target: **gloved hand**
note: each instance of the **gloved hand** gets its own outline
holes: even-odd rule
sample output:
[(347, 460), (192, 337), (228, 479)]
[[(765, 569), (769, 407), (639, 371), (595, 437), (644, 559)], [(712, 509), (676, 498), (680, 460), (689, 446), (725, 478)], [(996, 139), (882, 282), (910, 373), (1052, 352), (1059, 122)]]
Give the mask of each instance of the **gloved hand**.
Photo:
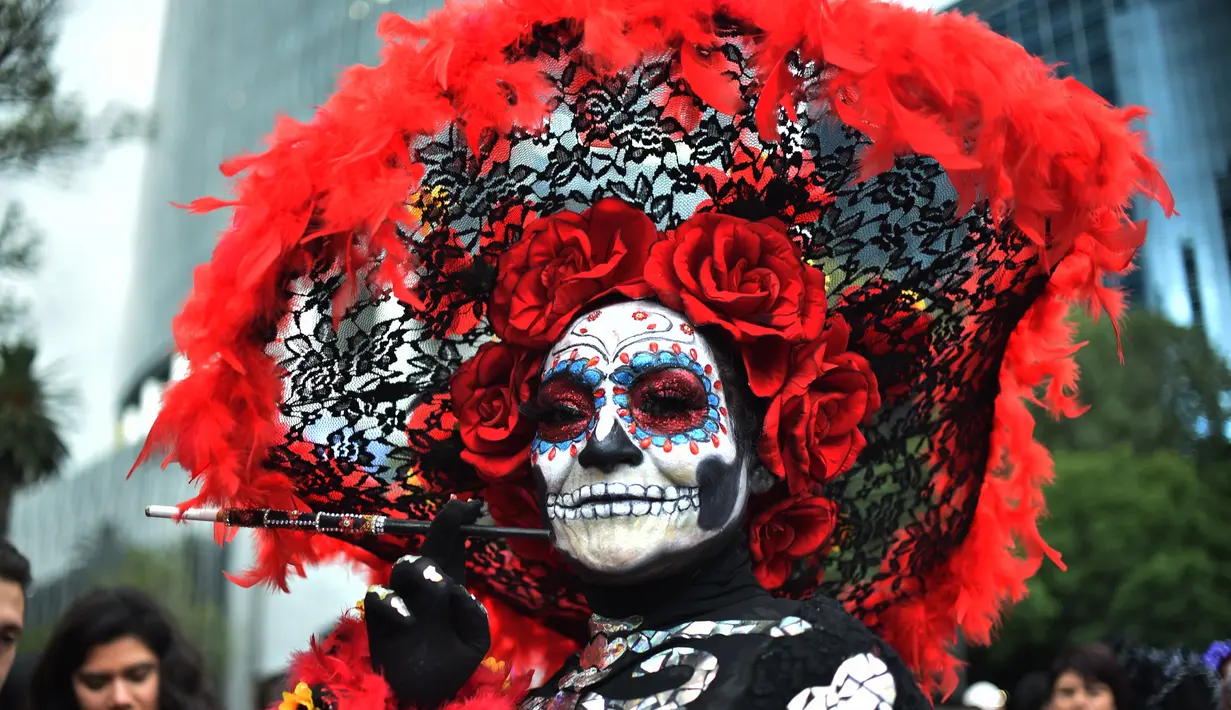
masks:
[(465, 563), (465, 537), (459, 527), (476, 522), (480, 514), (481, 502), (449, 501), (436, 515), (420, 549), (421, 555), (402, 558), (393, 567), (388, 588), (378, 586), (370, 589), (363, 602), (372, 666), (382, 674), (400, 701), (418, 708), (433, 708), (456, 695), (481, 663), (490, 647), (491, 639), (486, 610), (464, 587)]

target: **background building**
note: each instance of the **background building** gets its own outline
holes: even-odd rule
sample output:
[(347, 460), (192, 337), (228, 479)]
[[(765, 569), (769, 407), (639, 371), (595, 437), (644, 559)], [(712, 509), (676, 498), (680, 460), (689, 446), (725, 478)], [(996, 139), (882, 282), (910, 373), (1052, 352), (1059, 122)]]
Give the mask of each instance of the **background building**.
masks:
[(227, 157), (259, 149), (279, 113), (305, 120), (332, 93), (340, 70), (357, 63), (374, 64), (379, 60), (378, 18), (386, 11), (418, 18), (440, 3), (427, 0), (256, 2), (249, 0), (171, 0), (167, 4), (154, 109), (158, 130), (146, 160), (138, 228), (134, 294), (119, 343), (123, 351), (116, 451), (90, 466), (22, 492), (15, 501), (11, 532), (14, 543), (30, 556), (36, 577), (29, 622), (34, 646), (76, 596), (95, 583), (153, 584), (211, 659), (225, 692), (225, 706), (235, 709), (266, 707), (259, 693), (281, 691), (281, 675), (291, 652), (303, 649), (312, 633), (320, 634), (365, 592), (366, 581), (341, 568), (322, 569), (292, 586), (293, 595), (241, 588), (226, 581), (221, 571), (240, 572), (252, 561), (252, 539), (243, 533), (225, 547), (215, 545), (211, 525), (182, 525), (143, 518), (144, 505), (184, 501), (196, 493), (184, 471), (147, 466), (124, 479), (155, 416), (163, 387), (183, 372), (185, 364), (174, 356), (171, 322), (191, 287), (193, 267), (209, 259), (218, 233), (226, 227), (226, 214), (192, 216), (172, 206), (206, 195), (227, 195), (228, 185), (216, 168)]
[(1226, 0), (961, 0), (953, 9), (978, 16), (994, 28), (1050, 62), (1060, 62), (1059, 74), (1072, 75), (1116, 105), (1142, 105), (1153, 113), (1147, 124), (1153, 150), (1176, 197), (1179, 217), (1165, 221), (1158, 206), (1142, 204), (1136, 217), (1150, 219), (1150, 236), (1138, 259), (1139, 271), (1126, 281), (1137, 303), (1161, 312), (1176, 322), (1203, 327), (1216, 347), (1231, 358), (1231, 68), (1231, 3)]

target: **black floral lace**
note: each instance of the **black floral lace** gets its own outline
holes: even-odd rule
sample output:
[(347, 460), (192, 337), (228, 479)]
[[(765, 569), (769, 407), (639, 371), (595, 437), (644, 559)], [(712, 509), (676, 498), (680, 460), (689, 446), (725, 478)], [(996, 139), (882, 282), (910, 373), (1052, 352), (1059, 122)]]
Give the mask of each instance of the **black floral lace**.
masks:
[[(821, 99), (825, 67), (795, 63), (800, 105), (796, 122), (780, 111), (781, 141), (761, 143), (751, 109), (733, 118), (712, 111), (691, 92), (674, 56), (651, 58), (637, 71), (609, 79), (594, 76), (580, 52), (580, 37), (554, 25), (540, 28), (516, 53), (539, 63), (559, 98), (543, 131), (485, 135), (478, 156), (469, 151), (462, 125), (410, 143), (413, 155), (426, 167), (422, 190), (410, 198), (402, 238), (422, 264), (413, 283), (427, 307), (416, 311), (385, 292), (366, 290), (333, 328), (332, 298), (345, 281), (340, 265), (326, 264), (288, 284), (289, 310), (267, 350), (285, 370), (283, 416), (289, 434), (271, 456), (297, 483), (306, 500), (321, 510), (365, 510), (427, 519), (450, 493), (480, 490), (480, 480), (460, 458), (448, 398), (448, 378), (478, 346), (494, 337), (484, 316), (499, 254), (518, 239), (529, 220), (564, 209), (582, 211), (602, 196), (616, 196), (645, 210), (661, 229), (671, 229), (698, 211), (715, 210), (750, 218), (776, 217), (790, 225), (807, 261), (826, 274), (831, 316), (842, 315), (853, 328), (852, 348), (869, 358), (878, 376), (885, 405), (867, 430), (868, 446), (854, 468), (825, 491), (841, 505), (841, 522), (830, 550), (799, 567), (783, 592), (798, 599), (820, 591), (841, 599), (852, 613), (875, 628), (878, 613), (905, 595), (921, 594), (924, 575), (951, 556), (968, 532), (985, 472), (1001, 361), (1012, 329), (1041, 291), (1047, 276), (1024, 239), (1011, 225), (996, 231), (984, 207), (959, 215), (955, 190), (937, 163), (922, 157), (900, 157), (890, 172), (856, 183), (863, 135), (840, 123)], [(566, 634), (583, 635), (584, 605), (565, 572), (513, 557), (503, 543), (472, 541), (471, 583)], [(760, 92), (737, 29), (730, 27), (720, 53), (751, 107)], [(382, 539), (356, 541), (388, 560), (418, 542)]]

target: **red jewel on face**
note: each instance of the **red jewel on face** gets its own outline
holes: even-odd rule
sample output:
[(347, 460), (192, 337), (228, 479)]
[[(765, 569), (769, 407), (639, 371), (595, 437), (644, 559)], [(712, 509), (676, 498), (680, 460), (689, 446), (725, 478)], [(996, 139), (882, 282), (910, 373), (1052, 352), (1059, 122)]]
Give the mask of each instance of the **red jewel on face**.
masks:
[(694, 349), (690, 349), (689, 353), (691, 358), (695, 361), (698, 357), (698, 352)]
[(575, 444), (571, 445), (570, 446), (570, 454), (571, 456), (576, 457), (578, 452)]
[(657, 343), (653, 342), (649, 344), (649, 350), (652, 352), (658, 352), (659, 347)]
[[(650, 448), (651, 444), (652, 444), (651, 439), (647, 437), (642, 439), (640, 443), (641, 448), (646, 449)], [(632, 428), (635, 430), (635, 427)]]
[(690, 452), (695, 455), (699, 453), (699, 447), (695, 441), (690, 441), (689, 444)]
[(694, 328), (689, 324), (685, 323), (680, 325), (680, 331), (687, 335), (692, 335), (694, 332)]
[(672, 448), (672, 442), (669, 440), (663, 443), (662, 450), (666, 453), (671, 452)]
[(583, 327), (578, 329), (579, 334), (584, 334), (588, 333), (588, 329), (587, 329)]
[(556, 452), (556, 448), (552, 447), (548, 452), (548, 459), (549, 461), (553, 461), (555, 457)]
[(705, 374), (709, 375), (712, 374), (712, 365), (708, 364), (704, 366), (704, 370)]
[(630, 357), (628, 353), (622, 353), (618, 356), (621, 362), (626, 364), (630, 362)]
[(721, 391), (722, 389), (722, 385), (721, 381), (716, 380), (713, 384), (713, 389), (716, 391)]
[(648, 314), (643, 311), (635, 311), (632, 315), (632, 319), (639, 321), (643, 321), (648, 318)]
[(594, 367), (599, 364), (599, 360), (597, 357), (593, 357), (587, 361), (587, 367)]
[(677, 343), (671, 345), (672, 350), (675, 354), (679, 354), (683, 351), (682, 350), (681, 346)]
[(714, 447), (717, 448), (720, 446), (720, 441), (718, 436), (713, 434), (711, 440)]
[(657, 325), (658, 324), (652, 323), (651, 323), (647, 325), (647, 330), (655, 330)]

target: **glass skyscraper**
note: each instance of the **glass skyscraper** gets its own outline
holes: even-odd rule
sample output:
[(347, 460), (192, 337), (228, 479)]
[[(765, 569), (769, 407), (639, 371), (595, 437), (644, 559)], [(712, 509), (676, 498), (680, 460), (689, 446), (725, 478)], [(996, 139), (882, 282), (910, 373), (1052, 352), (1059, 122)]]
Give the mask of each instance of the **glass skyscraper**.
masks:
[(1176, 196), (1180, 216), (1166, 221), (1157, 206), (1143, 204), (1135, 216), (1150, 220), (1150, 236), (1137, 261), (1140, 270), (1127, 279), (1136, 301), (1182, 323), (1203, 327), (1216, 347), (1231, 357), (1231, 66), (1231, 3), (1226, 0), (961, 0), (952, 9), (978, 16), (995, 30), (1010, 37), (1048, 61), (1062, 63), (1057, 73), (1073, 76), (1118, 106), (1142, 105), (1153, 114), (1146, 122), (1152, 150)]
[(125, 479), (158, 406), (160, 390), (186, 366), (173, 356), (172, 320), (191, 288), (193, 268), (209, 259), (227, 214), (191, 215), (173, 206), (203, 196), (228, 197), (229, 187), (217, 168), (226, 158), (260, 149), (280, 113), (305, 121), (331, 95), (340, 72), (352, 64), (374, 64), (380, 59), (376, 23), (384, 12), (419, 18), (440, 3), (435, 0), (168, 0), (153, 111), (157, 130), (147, 155), (140, 208), (133, 293), (122, 342), (121, 396), (116, 409), (121, 438), (111, 456), (20, 493), (14, 503), (10, 537), (31, 559), (36, 580), (30, 604), (28, 648), (33, 649), (64, 609), (91, 584), (154, 578), (156, 590), (213, 662), (223, 688), (224, 706), (237, 710), (269, 707), (261, 693), (282, 690), (280, 677), (293, 651), (301, 650), (363, 596), (367, 582), (338, 567), (321, 569), (292, 582), (293, 595), (273, 594), (263, 589), (243, 589), (225, 580), (221, 571), (240, 573), (252, 563), (253, 540), (243, 533), (223, 549), (214, 544), (212, 526), (145, 519), (144, 505), (177, 503), (196, 495), (185, 471), (146, 466)]

